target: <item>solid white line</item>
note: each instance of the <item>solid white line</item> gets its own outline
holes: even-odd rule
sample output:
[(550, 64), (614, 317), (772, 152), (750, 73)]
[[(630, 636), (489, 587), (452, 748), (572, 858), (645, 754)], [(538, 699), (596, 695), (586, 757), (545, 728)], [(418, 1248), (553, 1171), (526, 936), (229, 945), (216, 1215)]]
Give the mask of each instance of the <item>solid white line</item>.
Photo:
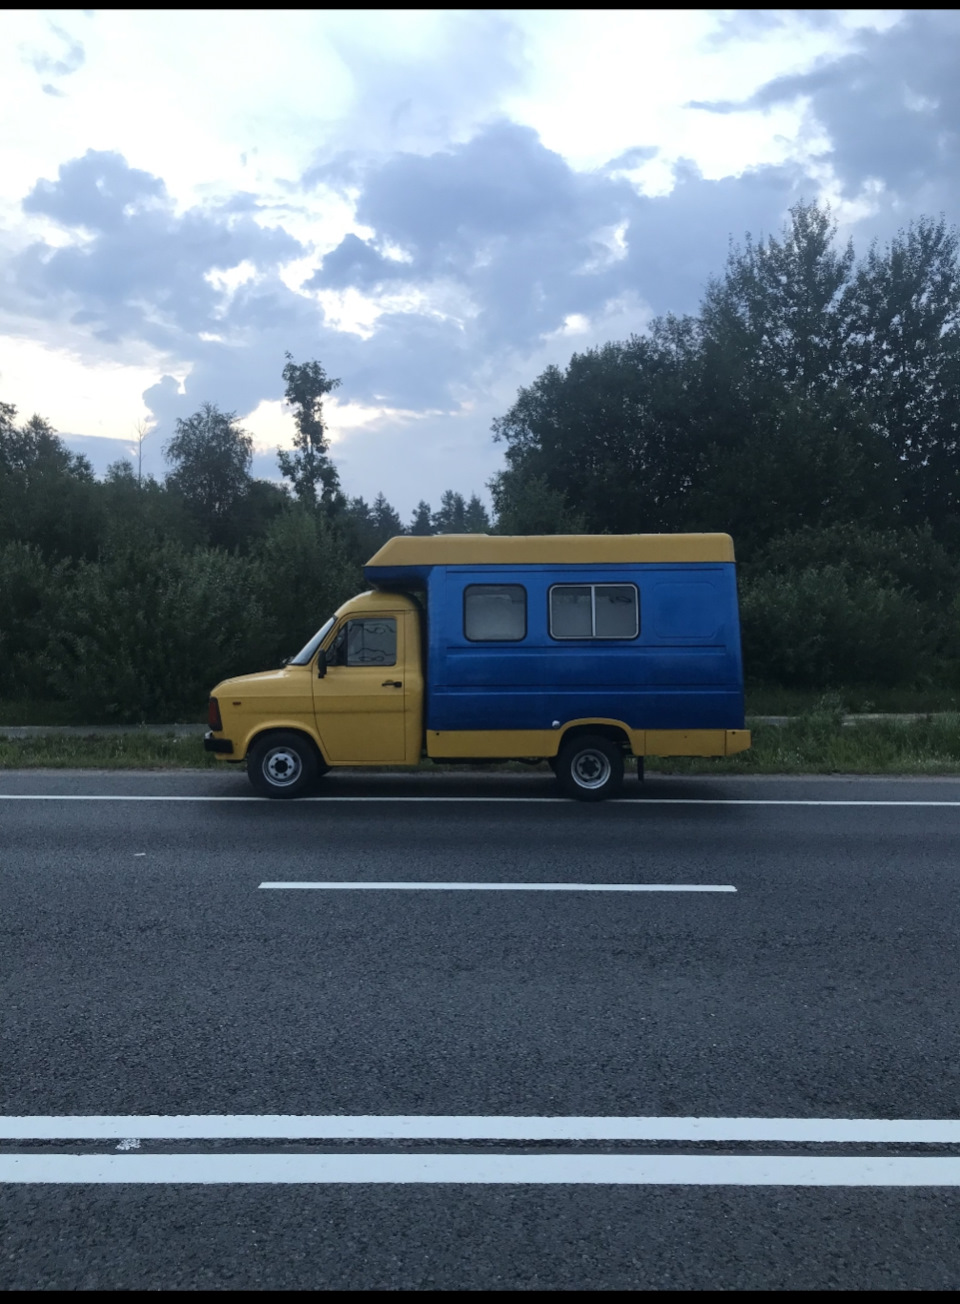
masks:
[(124, 1155), (97, 1156), (20, 1155), (0, 1157), (0, 1183), (138, 1184), (143, 1183), (305, 1183), (592, 1184), (745, 1186), (960, 1187), (960, 1158), (917, 1157), (538, 1155), (413, 1154), (357, 1155), (270, 1155), (266, 1154), (202, 1155)]
[(52, 1140), (261, 1140), (341, 1139), (404, 1140), (408, 1139), (534, 1141), (711, 1141), (897, 1144), (960, 1144), (960, 1119), (857, 1119), (665, 1116), (395, 1116), (297, 1115), (240, 1115), (0, 1116), (0, 1140)]
[[(612, 799), (604, 804), (639, 809), (654, 805), (840, 807), (889, 807), (960, 808), (960, 801), (934, 800), (787, 799), (683, 798), (640, 798)], [(378, 795), (346, 796), (337, 795), (298, 798), (294, 805), (299, 806), (305, 803), (416, 803), (571, 804), (560, 796), (438, 796), (407, 794), (390, 796)], [(201, 796), (160, 795), (68, 794), (0, 794), (0, 800), (19, 801), (106, 801), (129, 802), (264, 803), (271, 799), (254, 796), (205, 795)]]
[(316, 890), (349, 891), (354, 890), (439, 891), (497, 891), (518, 892), (522, 891), (597, 892), (693, 892), (732, 893), (738, 891), (734, 886), (724, 885), (595, 884), (573, 883), (491, 883), (469, 882), (334, 882), (289, 881), (285, 882), (261, 882), (258, 888), (270, 890)]

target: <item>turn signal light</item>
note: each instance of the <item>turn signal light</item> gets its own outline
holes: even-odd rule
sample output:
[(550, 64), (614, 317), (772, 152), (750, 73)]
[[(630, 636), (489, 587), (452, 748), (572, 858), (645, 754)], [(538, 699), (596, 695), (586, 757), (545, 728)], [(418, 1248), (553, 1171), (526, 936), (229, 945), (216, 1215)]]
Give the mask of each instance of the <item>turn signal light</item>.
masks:
[(211, 729), (216, 732), (222, 731), (223, 726), (218, 702), (215, 697), (210, 697), (208, 705), (208, 722)]

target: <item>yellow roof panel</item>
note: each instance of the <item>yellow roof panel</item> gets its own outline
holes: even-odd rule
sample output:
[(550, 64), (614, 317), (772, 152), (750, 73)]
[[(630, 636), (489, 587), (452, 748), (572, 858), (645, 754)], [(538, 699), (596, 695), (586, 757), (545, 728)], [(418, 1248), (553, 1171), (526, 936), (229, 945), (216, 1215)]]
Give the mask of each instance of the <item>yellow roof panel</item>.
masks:
[(447, 565), (485, 565), (638, 563), (647, 562), (734, 562), (733, 538), (723, 533), (693, 534), (561, 535), (502, 536), (479, 534), (462, 534), (423, 536), (399, 536), (388, 540), (366, 564), (372, 567), (389, 567)]

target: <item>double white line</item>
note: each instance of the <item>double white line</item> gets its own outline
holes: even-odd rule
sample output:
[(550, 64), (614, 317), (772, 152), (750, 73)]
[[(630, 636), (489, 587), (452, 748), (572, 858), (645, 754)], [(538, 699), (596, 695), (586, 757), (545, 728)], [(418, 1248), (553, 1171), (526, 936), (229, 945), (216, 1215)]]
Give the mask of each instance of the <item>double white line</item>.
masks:
[(111, 1141), (126, 1153), (85, 1154), (0, 1152), (0, 1182), (49, 1184), (162, 1183), (528, 1184), (912, 1187), (960, 1187), (960, 1156), (733, 1154), (434, 1153), (135, 1153), (141, 1142), (252, 1141), (271, 1142), (367, 1140), (370, 1144), (427, 1140), (467, 1143), (634, 1142), (806, 1143), (860, 1145), (960, 1145), (960, 1119), (920, 1120), (619, 1117), (383, 1116), (188, 1115), (170, 1116), (0, 1117), (0, 1138), (8, 1143)]

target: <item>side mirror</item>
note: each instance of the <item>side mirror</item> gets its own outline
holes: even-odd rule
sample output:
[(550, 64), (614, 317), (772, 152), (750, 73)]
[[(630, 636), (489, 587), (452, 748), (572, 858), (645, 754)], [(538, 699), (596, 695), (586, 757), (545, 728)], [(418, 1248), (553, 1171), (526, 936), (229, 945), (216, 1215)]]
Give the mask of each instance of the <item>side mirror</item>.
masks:
[(317, 674), (318, 678), (322, 678), (326, 676), (327, 670), (327, 655), (325, 650), (321, 648), (318, 653), (317, 658)]

